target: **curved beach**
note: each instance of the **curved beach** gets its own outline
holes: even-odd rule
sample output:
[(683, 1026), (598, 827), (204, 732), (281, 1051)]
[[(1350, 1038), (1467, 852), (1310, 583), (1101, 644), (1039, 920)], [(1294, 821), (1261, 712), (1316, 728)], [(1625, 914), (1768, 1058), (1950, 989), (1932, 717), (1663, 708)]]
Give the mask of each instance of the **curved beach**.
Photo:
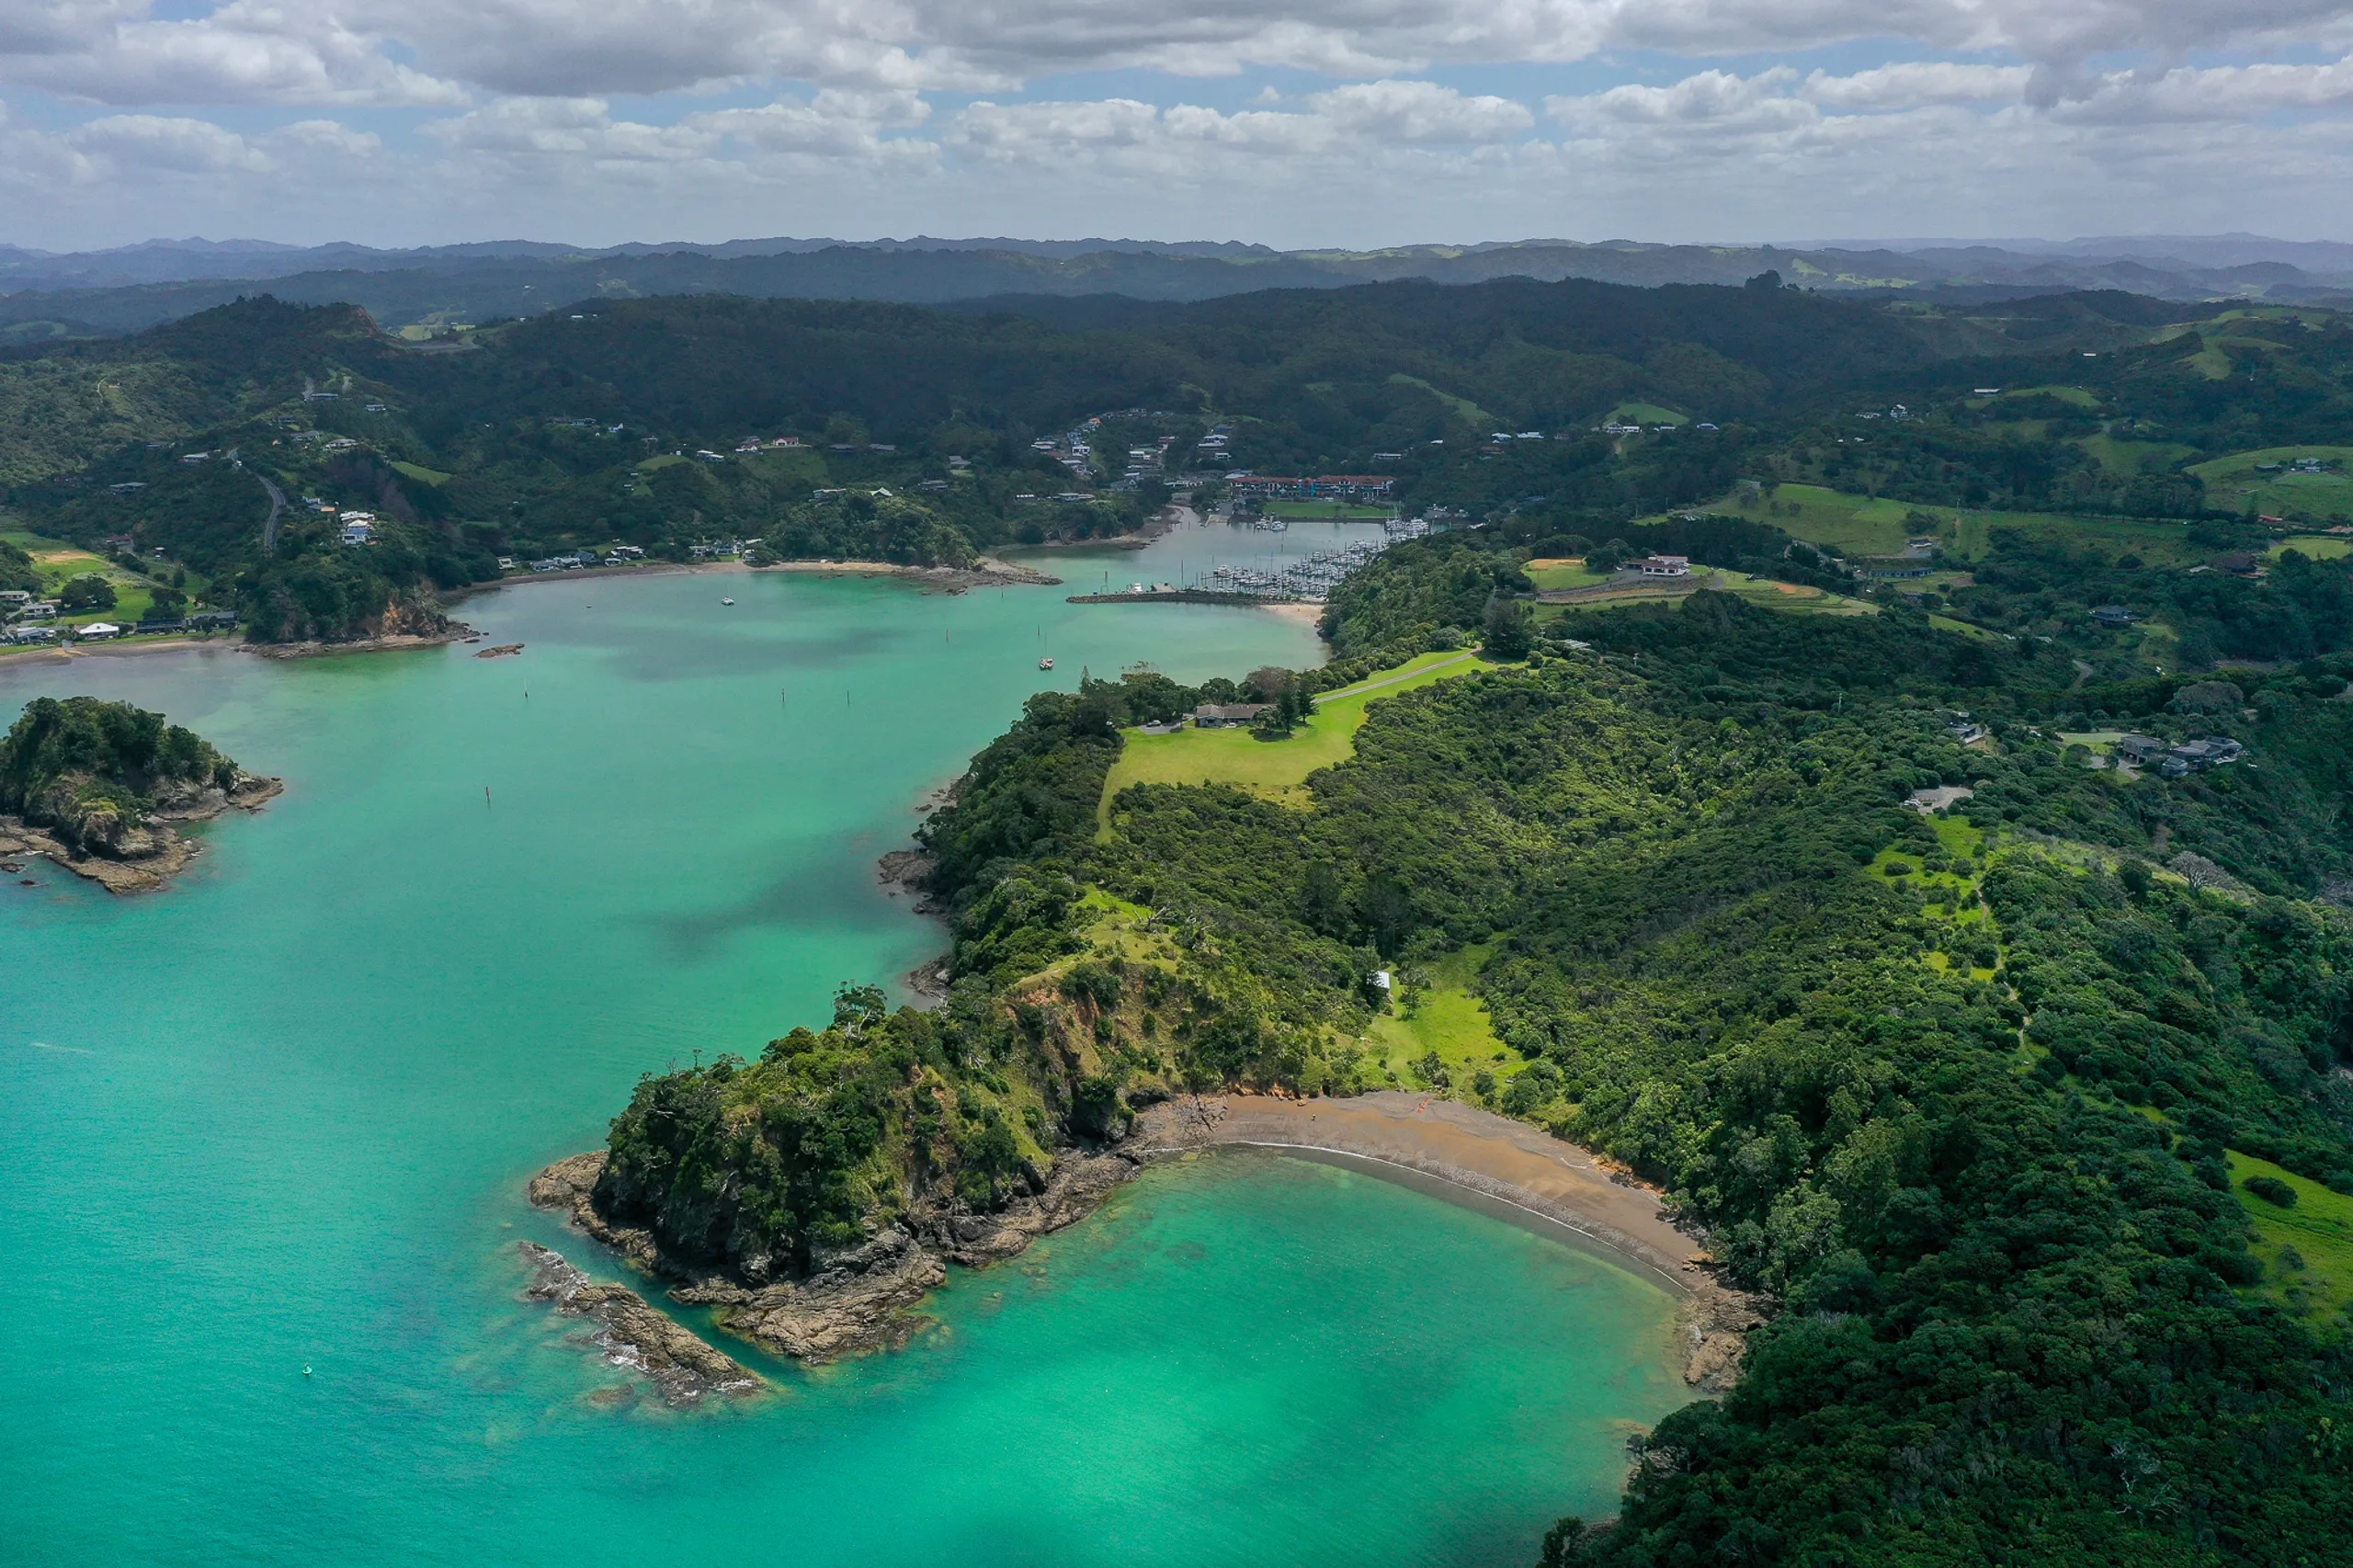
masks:
[(1686, 1381), (1711, 1392), (1728, 1386), (1739, 1362), (1742, 1333), (1762, 1321), (1751, 1299), (1715, 1278), (1705, 1246), (1668, 1221), (1661, 1196), (1584, 1150), (1521, 1122), (1473, 1107), (1426, 1095), (1383, 1091), (1347, 1099), (1301, 1099), (1242, 1094), (1184, 1099), (1154, 1108), (1139, 1128), (1148, 1153), (1236, 1145), (1268, 1147), (1337, 1157), (1484, 1208), (1499, 1205), (1595, 1244), (1683, 1294), (1688, 1346)]

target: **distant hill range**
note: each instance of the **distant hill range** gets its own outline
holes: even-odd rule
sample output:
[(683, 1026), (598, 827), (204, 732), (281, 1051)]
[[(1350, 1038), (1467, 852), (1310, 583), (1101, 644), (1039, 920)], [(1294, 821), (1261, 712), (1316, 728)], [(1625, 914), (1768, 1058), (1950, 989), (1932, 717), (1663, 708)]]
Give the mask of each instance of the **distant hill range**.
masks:
[(342, 243), (305, 248), (257, 241), (154, 241), (109, 250), (56, 255), (0, 245), (0, 343), (130, 333), (263, 290), (291, 302), (357, 302), (386, 327), (418, 332), (546, 312), (580, 301), (702, 293), (938, 303), (1014, 295), (1197, 301), (1269, 289), (1322, 288), (1411, 278), (1461, 285), (1517, 275), (1551, 282), (1572, 278), (1640, 286), (1738, 283), (1770, 269), (1793, 285), (1825, 291), (1916, 292), (1951, 303), (2103, 289), (2179, 301), (2234, 300), (2337, 306), (2353, 305), (2353, 244), (2232, 235), (1978, 243), (1933, 239), (1785, 246), (1715, 246), (1537, 240), (1359, 251), (1281, 251), (1241, 243), (917, 238), (868, 242), (780, 238), (709, 244), (638, 244), (591, 249), (516, 240), (388, 251)]

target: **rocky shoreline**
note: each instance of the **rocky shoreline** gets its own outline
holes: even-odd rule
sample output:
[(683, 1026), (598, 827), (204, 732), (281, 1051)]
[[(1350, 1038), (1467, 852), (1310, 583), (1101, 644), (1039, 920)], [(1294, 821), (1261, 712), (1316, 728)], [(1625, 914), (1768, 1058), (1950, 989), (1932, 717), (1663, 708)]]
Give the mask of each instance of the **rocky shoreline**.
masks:
[(665, 1403), (676, 1407), (693, 1404), (710, 1395), (752, 1393), (762, 1385), (757, 1376), (678, 1324), (626, 1287), (595, 1281), (552, 1249), (524, 1240), (517, 1247), (532, 1276), (524, 1292), (526, 1299), (551, 1302), (561, 1314), (585, 1319), (597, 1325), (589, 1340), (613, 1364), (643, 1372), (653, 1381)]
[(202, 848), (201, 842), (178, 834), (168, 824), (210, 820), (232, 809), (254, 812), (284, 790), (281, 778), (241, 773), (232, 788), (213, 786), (158, 797), (156, 810), (139, 823), (126, 824), (102, 854), (85, 853), (48, 829), (16, 816), (0, 815), (0, 858), (40, 857), (118, 895), (158, 891), (193, 862)]
[[(1039, 1237), (1074, 1223), (1094, 1211), (1106, 1194), (1132, 1176), (1142, 1160), (1141, 1153), (1066, 1152), (1038, 1193), (1015, 1199), (1000, 1211), (980, 1214), (954, 1202), (917, 1205), (905, 1226), (883, 1225), (855, 1246), (821, 1252), (806, 1278), (761, 1283), (667, 1258), (649, 1231), (610, 1223), (596, 1208), (592, 1197), (607, 1154), (593, 1150), (555, 1163), (532, 1178), (528, 1196), (535, 1206), (563, 1213), (570, 1223), (649, 1275), (670, 1281), (666, 1293), (676, 1303), (712, 1308), (715, 1324), (772, 1353), (813, 1365), (904, 1343), (927, 1321), (913, 1309), (946, 1278), (946, 1263), (979, 1267), (1017, 1256)], [(621, 1330), (608, 1323), (619, 1344), (628, 1343)]]
[[(1066, 1150), (1038, 1193), (1015, 1199), (1001, 1212), (975, 1212), (956, 1202), (917, 1203), (904, 1224), (881, 1227), (855, 1246), (822, 1253), (805, 1279), (758, 1282), (668, 1259), (649, 1231), (613, 1224), (595, 1208), (594, 1192), (607, 1156), (596, 1150), (556, 1162), (530, 1180), (528, 1197), (649, 1275), (666, 1280), (672, 1301), (713, 1309), (716, 1324), (773, 1353), (814, 1365), (904, 1343), (926, 1324), (918, 1303), (945, 1280), (949, 1262), (979, 1268), (1017, 1256), (1039, 1238), (1083, 1220), (1152, 1158), (1224, 1145), (1255, 1144), (1328, 1153), (1427, 1177), (1573, 1231), (1648, 1270), (1683, 1297), (1677, 1319), (1687, 1385), (1711, 1396), (1727, 1391), (1739, 1374), (1746, 1331), (1763, 1321), (1762, 1302), (1716, 1279), (1709, 1257), (1665, 1220), (1658, 1195), (1530, 1127), (1458, 1104), (1389, 1093), (1355, 1101), (1282, 1101), (1262, 1096), (1187, 1096), (1144, 1108), (1125, 1138), (1100, 1150)], [(656, 1353), (677, 1355), (660, 1335), (677, 1325), (649, 1307), (653, 1319), (601, 1319), (620, 1355), (635, 1327), (657, 1337), (635, 1349), (651, 1365)], [(1435, 1102), (1449, 1111), (1436, 1124), (1455, 1136), (1413, 1137)], [(1561, 1179), (1514, 1180), (1549, 1166)], [(1597, 1176), (1609, 1195), (1597, 1195), (1578, 1178)]]
[(402, 633), (343, 642), (308, 642), (279, 643), (245, 642), (236, 645), (243, 651), (273, 660), (292, 660), (353, 653), (440, 646), (477, 638), (482, 634), (462, 623), (452, 622), (447, 630), (422, 633)]

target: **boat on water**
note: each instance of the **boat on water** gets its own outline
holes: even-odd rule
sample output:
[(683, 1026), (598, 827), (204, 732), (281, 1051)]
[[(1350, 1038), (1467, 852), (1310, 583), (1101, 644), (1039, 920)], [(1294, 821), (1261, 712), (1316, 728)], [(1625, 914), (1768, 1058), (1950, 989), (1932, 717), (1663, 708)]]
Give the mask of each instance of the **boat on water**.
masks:
[(1040, 659), (1038, 667), (1041, 670), (1051, 670), (1054, 666), (1054, 660), (1049, 656)]
[(731, 597), (722, 597), (722, 604), (727, 606), (732, 606), (736, 602)]

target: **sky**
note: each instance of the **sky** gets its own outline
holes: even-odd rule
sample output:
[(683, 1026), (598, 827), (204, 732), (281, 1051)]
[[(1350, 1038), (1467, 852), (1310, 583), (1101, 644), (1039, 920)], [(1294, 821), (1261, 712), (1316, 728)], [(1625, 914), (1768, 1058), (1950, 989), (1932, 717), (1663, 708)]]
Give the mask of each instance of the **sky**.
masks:
[(2353, 0), (0, 0), (0, 244), (75, 250), (164, 235), (404, 245), (523, 237), (586, 244), (771, 235), (1212, 238), (1303, 249), (1538, 237), (1734, 243), (1923, 235), (1984, 237), (2256, 232), (2290, 238), (2353, 238)]

